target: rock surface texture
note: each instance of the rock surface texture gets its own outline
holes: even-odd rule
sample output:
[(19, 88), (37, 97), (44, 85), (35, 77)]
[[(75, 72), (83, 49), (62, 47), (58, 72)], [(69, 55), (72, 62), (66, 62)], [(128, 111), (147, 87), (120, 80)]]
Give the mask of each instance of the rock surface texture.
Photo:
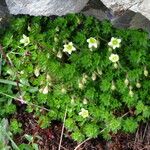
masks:
[(15, 15), (20, 14), (27, 14), (37, 16), (43, 15), (44, 16), (57, 15), (59, 16), (64, 15), (68, 13), (80, 12), (82, 10), (89, 0), (6, 0), (7, 5), (10, 12), (10, 13)]
[(104, 4), (105, 5), (110, 9), (112, 9), (112, 11), (118, 13), (122, 13), (122, 11), (125, 11), (129, 9), (135, 12), (141, 13), (144, 16), (150, 20), (150, 0), (101, 0)]

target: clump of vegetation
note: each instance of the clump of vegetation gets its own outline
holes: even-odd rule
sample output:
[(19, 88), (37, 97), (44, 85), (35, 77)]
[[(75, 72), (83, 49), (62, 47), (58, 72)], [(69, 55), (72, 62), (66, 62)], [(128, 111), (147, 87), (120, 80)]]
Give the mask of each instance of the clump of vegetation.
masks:
[[(149, 92), (150, 86), (149, 82), (150, 78), (149, 72), (150, 68), (150, 41), (146, 32), (128, 29), (117, 29), (112, 26), (110, 22), (106, 21), (100, 22), (92, 17), (87, 17), (80, 15), (71, 14), (64, 17), (59, 17), (53, 20), (47, 17), (14, 17), (11, 22), (10, 26), (2, 33), (0, 42), (3, 47), (3, 53), (1, 53), (1, 67), (0, 92), (1, 96), (0, 107), (0, 117), (3, 118), (16, 111), (16, 106), (13, 101), (19, 101), (20, 104), (27, 104), (26, 110), (34, 113), (37, 118), (39, 118), (39, 123), (42, 128), (48, 128), (53, 120), (63, 121), (66, 111), (65, 126), (72, 134), (72, 138), (78, 141), (82, 141), (86, 138), (94, 138), (101, 134), (105, 138), (110, 138), (111, 134), (120, 130), (128, 133), (135, 132), (140, 122), (149, 120), (150, 114), (150, 99)], [(13, 131), (18, 133), (20, 126), (16, 121), (13, 124), (18, 127)]]

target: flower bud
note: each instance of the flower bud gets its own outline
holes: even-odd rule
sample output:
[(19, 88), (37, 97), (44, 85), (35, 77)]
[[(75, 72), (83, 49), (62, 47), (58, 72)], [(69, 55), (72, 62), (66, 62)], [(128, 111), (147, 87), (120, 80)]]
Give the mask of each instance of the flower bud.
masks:
[(145, 66), (144, 70), (144, 74), (147, 78), (148, 74), (148, 71)]
[(136, 86), (137, 88), (141, 88), (141, 84), (138, 82), (137, 81)]
[(129, 80), (126, 78), (124, 82), (127, 87), (129, 84)]
[(31, 26), (30, 28), (29, 24), (27, 30), (30, 31), (31, 31)]
[(23, 69), (21, 72), (20, 70), (20, 74), (24, 74), (24, 73)]
[(85, 106), (88, 102), (86, 98), (83, 99), (83, 104), (85, 104)]
[(45, 86), (45, 87), (42, 92), (44, 94), (48, 94), (49, 88), (48, 90), (48, 86)]
[(59, 31), (59, 27), (58, 26), (54, 29), (58, 32)]
[(84, 85), (87, 81), (88, 76), (85, 74), (83, 74), (82, 82)]
[(71, 104), (73, 105), (75, 102), (75, 100), (73, 96), (71, 98)]
[(96, 73), (94, 73), (96, 72), (92, 73), (92, 80), (95, 81), (96, 79)]
[(61, 59), (62, 57), (62, 52), (60, 50), (57, 54), (57, 57)]
[(40, 74), (40, 69), (41, 68), (37, 67), (36, 68), (34, 71), (35, 76), (38, 77)]
[(112, 52), (112, 48), (109, 47), (108, 50), (110, 52)]
[(48, 82), (52, 80), (50, 75), (48, 73), (46, 76), (46, 79)]
[(130, 85), (129, 88), (131, 90), (134, 88)]
[(116, 90), (116, 87), (113, 81), (112, 82), (111, 90), (114, 90), (112, 91)]
[(54, 37), (54, 42), (58, 43), (57, 42), (59, 41), (57, 37)]
[(99, 75), (102, 75), (102, 71), (101, 70), (97, 68), (97, 71)]
[(129, 94), (132, 98), (134, 94), (132, 90), (130, 90), (129, 93)]
[(65, 93), (67, 92), (65, 88), (62, 88), (61, 91), (63, 94), (67, 94)]
[(117, 69), (118, 68), (118, 64), (116, 63), (114, 63), (114, 68)]
[(81, 82), (80, 81), (78, 85), (80, 89), (83, 89), (84, 87), (83, 83)]

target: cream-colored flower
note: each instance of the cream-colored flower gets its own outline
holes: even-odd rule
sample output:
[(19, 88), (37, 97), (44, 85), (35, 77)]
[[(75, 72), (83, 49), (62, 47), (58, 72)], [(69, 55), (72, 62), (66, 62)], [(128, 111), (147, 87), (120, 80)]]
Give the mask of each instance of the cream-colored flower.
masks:
[(20, 43), (24, 44), (24, 46), (27, 46), (30, 42), (29, 36), (28, 38), (27, 36), (23, 34), (23, 37), (20, 41)]
[(57, 57), (61, 59), (62, 57), (63, 56), (61, 51), (58, 51), (57, 56)]
[(73, 44), (74, 43), (70, 42), (69, 43), (64, 45), (63, 53), (64, 52), (68, 52), (66, 53), (70, 54), (74, 51), (76, 51), (76, 49)]
[(116, 38), (112, 37), (110, 42), (107, 44), (114, 49), (119, 48), (120, 47), (121, 39)]
[(79, 111), (79, 115), (83, 117), (84, 118), (85, 118), (89, 117), (89, 113), (88, 110), (87, 110), (83, 108), (82, 108), (80, 112)]
[(119, 60), (119, 56), (116, 54), (111, 54), (109, 58), (109, 60), (113, 62), (114, 63), (118, 62)]
[(91, 37), (88, 39), (87, 38), (88, 46), (90, 49), (93, 48), (97, 48), (98, 46), (98, 42), (95, 38)]

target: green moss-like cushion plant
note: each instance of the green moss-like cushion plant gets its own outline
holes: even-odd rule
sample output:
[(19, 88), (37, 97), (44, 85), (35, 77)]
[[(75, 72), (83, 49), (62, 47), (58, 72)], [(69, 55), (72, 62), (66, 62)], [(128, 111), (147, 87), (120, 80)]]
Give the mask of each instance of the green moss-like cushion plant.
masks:
[[(94, 138), (101, 134), (104, 138), (109, 138), (111, 134), (120, 130), (126, 132), (135, 132), (140, 122), (149, 120), (150, 114), (150, 78), (149, 74), (150, 66), (150, 41), (146, 32), (128, 29), (116, 29), (107, 21), (100, 22), (92, 17), (87, 17), (80, 15), (71, 14), (64, 17), (58, 17), (52, 20), (47, 17), (13, 17), (10, 26), (1, 34), (0, 42), (3, 47), (1, 79), (1, 95), (3, 95), (4, 99), (8, 98), (10, 107), (8, 113), (1, 109), (0, 111), (3, 116), (10, 113), (13, 113), (16, 109), (14, 104), (12, 104), (12, 99), (20, 101), (23, 104), (27, 104), (27, 111), (33, 112), (38, 119), (42, 129), (50, 126), (53, 120), (65, 121), (65, 127), (70, 131), (73, 138), (78, 141), (82, 141), (86, 138)], [(3, 108), (9, 107), (4, 105), (6, 102), (0, 102)], [(9, 85), (4, 83), (9, 82)], [(6, 96), (11, 95), (10, 98)], [(64, 118), (66, 112), (66, 117)]]

